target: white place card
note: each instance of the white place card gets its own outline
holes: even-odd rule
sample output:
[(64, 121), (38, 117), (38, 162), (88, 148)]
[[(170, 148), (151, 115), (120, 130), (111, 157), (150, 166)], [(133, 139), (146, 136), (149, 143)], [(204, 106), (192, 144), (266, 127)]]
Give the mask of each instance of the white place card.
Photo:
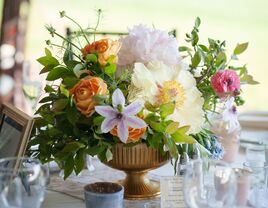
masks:
[(180, 176), (163, 176), (165, 177), (161, 177), (160, 181), (161, 197), (161, 208), (186, 208), (184, 201), (183, 189), (182, 182), (182, 177)]

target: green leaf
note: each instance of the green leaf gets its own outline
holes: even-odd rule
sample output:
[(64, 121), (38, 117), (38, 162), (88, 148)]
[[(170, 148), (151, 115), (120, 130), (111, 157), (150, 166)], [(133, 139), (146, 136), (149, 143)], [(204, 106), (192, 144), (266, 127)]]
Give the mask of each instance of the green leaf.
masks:
[(184, 46), (180, 46), (182, 47), (179, 47), (179, 51), (181, 52), (188, 51), (192, 51), (192, 49), (188, 47)]
[(43, 98), (38, 102), (41, 103), (45, 103), (55, 100), (55, 98), (53, 97), (48, 96)]
[(46, 66), (41, 70), (39, 74), (43, 74), (48, 72), (52, 70), (55, 66), (53, 65), (48, 65)]
[(105, 118), (102, 116), (98, 116), (93, 119), (93, 124), (97, 126), (100, 126)]
[(66, 110), (67, 114), (67, 118), (70, 123), (74, 125), (75, 125), (75, 124), (78, 120), (78, 115), (77, 110), (75, 106), (71, 107), (67, 107), (67, 112)]
[(63, 60), (64, 63), (67, 67), (68, 62), (71, 61), (72, 61), (72, 53), (69, 48), (71, 47), (68, 47), (68, 49), (66, 49), (64, 53)]
[(70, 95), (70, 93), (68, 89), (66, 89), (66, 88), (62, 83), (60, 86), (60, 92), (67, 97), (71, 96)]
[(235, 48), (233, 53), (236, 55), (238, 55), (242, 53), (246, 50), (248, 46), (248, 42), (240, 44), (237, 44), (236, 48)]
[(173, 114), (173, 113), (175, 109), (175, 102), (172, 102), (168, 103), (160, 105), (160, 116), (164, 119), (169, 115)]
[(57, 59), (51, 56), (43, 56), (45, 57), (41, 57), (36, 60), (40, 63), (40, 64), (44, 66), (50, 66), (48, 65), (53, 66), (54, 66), (54, 67), (59, 65), (59, 63)]
[(220, 64), (225, 63), (227, 58), (226, 59), (226, 54), (222, 51), (220, 52), (219, 52), (216, 58), (216, 64), (215, 62), (216, 66), (222, 65)]
[(113, 155), (110, 149), (107, 149), (106, 152), (105, 156), (106, 154), (106, 161), (109, 161), (113, 159)]
[(178, 132), (182, 134), (185, 134), (189, 131), (190, 127), (188, 124), (187, 126), (183, 126), (179, 128), (178, 128), (176, 132)]
[(177, 143), (184, 143), (191, 144), (196, 143), (196, 140), (192, 137), (188, 135), (178, 132), (176, 132), (170, 136), (174, 139), (174, 141)]
[(157, 111), (157, 107), (151, 104), (150, 102), (146, 101), (144, 105), (146, 109), (152, 112), (156, 112)]
[(74, 60), (71, 60), (69, 61), (66, 63), (65, 63), (67, 67), (70, 71), (73, 71), (73, 69), (77, 64), (81, 64), (82, 63)]
[(51, 51), (47, 48), (45, 48), (45, 52), (46, 56), (51, 57), (52, 55)]
[(109, 64), (111, 65), (107, 65), (104, 69), (104, 70), (107, 75), (112, 76), (116, 71), (116, 64)]
[(48, 132), (49, 136), (52, 137), (61, 136), (62, 134), (62, 132), (58, 129), (54, 127), (50, 128), (49, 127)]
[(196, 68), (200, 62), (201, 61), (201, 57), (199, 53), (200, 52), (196, 52), (192, 58), (191, 61), (192, 65), (191, 63), (192, 67), (192, 68)]
[(166, 135), (163, 139), (164, 139), (164, 143), (168, 149), (171, 157), (173, 158), (177, 158), (178, 156), (178, 151), (175, 143), (174, 140)]
[(51, 86), (47, 85), (46, 85), (44, 89), (46, 93), (49, 93), (56, 92)]
[(74, 163), (73, 156), (69, 156), (65, 163), (64, 170), (64, 180), (65, 180), (70, 176), (73, 171), (74, 167)]
[(248, 75), (246, 72), (245, 75), (239, 80), (242, 82), (246, 82), (246, 83), (251, 85), (255, 85), (259, 84), (259, 82), (254, 80), (252, 75)]
[(110, 97), (107, 95), (96, 95), (91, 98), (97, 103), (104, 103), (104, 101), (105, 101)]
[(77, 152), (78, 150), (84, 148), (85, 146), (85, 145), (79, 142), (75, 141), (73, 142), (71, 142), (65, 145), (62, 151), (62, 152), (67, 153)]
[(200, 18), (198, 16), (195, 21), (195, 27), (198, 28), (200, 26), (201, 22)]
[(208, 52), (209, 52), (209, 49), (204, 45), (200, 44), (198, 45), (203, 51)]
[(69, 101), (69, 100), (64, 98), (62, 99), (57, 100), (53, 103), (52, 108), (51, 110), (57, 112), (63, 110), (67, 105)]
[(48, 74), (46, 80), (51, 81), (57, 80), (57, 79), (65, 77), (63, 76), (65, 75), (70, 71), (67, 68), (63, 67), (56, 67), (52, 69)]
[(152, 134), (154, 135), (147, 136), (147, 140), (149, 144), (150, 147), (155, 148), (159, 148), (162, 143), (163, 139), (163, 134), (161, 133), (155, 132), (157, 133)]
[(85, 151), (86, 153), (92, 156), (98, 155), (99, 154), (105, 150), (105, 147), (103, 146), (95, 146), (91, 147), (88, 147)]
[(215, 43), (216, 44), (215, 40), (214, 40), (210, 38), (208, 38), (208, 43), (209, 41), (210, 48), (214, 48)]
[(149, 124), (152, 128), (153, 129), (158, 132), (164, 132), (166, 128), (165, 123), (161, 122), (149, 121)]
[(82, 149), (80, 149), (77, 153), (74, 160), (75, 168), (75, 172), (77, 175), (83, 170), (85, 163), (85, 157), (84, 150)]
[(79, 79), (73, 76), (67, 76), (63, 78), (63, 84), (66, 85), (67, 88), (71, 88), (80, 81), (79, 80)]
[(198, 43), (199, 39), (199, 38), (198, 34), (196, 30), (193, 30), (191, 33), (192, 36), (191, 39), (192, 46), (194, 46)]
[(165, 132), (168, 134), (172, 134), (176, 132), (178, 130), (179, 126), (179, 122), (173, 122), (169, 124), (166, 128)]

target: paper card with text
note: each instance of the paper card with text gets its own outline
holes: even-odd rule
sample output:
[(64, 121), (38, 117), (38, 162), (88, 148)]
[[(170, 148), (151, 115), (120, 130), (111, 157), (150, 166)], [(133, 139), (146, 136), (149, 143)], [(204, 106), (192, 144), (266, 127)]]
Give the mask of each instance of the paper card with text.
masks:
[(161, 197), (161, 208), (175, 208), (173, 207), (180, 208), (186, 208), (184, 201), (182, 181), (182, 177), (180, 176), (163, 176), (165, 177), (161, 177), (160, 181)]

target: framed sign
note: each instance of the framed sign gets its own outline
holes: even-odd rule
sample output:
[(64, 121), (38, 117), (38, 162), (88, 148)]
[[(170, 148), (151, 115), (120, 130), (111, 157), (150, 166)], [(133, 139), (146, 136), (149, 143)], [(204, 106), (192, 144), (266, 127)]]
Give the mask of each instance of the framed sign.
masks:
[(18, 157), (23, 156), (25, 151), (28, 140), (29, 137), (32, 129), (33, 123), (33, 118), (32, 118), (26, 114), (15, 107), (9, 104), (2, 104), (0, 107), (0, 158), (9, 157)]

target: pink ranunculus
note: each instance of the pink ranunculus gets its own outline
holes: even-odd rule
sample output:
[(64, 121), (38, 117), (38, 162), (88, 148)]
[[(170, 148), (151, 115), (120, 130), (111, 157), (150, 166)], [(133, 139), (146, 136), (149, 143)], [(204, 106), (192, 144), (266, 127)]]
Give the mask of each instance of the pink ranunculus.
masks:
[(239, 77), (235, 71), (233, 70), (220, 70), (213, 75), (211, 79), (211, 84), (214, 90), (217, 94), (218, 96), (223, 97), (229, 94), (233, 94), (240, 90), (240, 81)]

